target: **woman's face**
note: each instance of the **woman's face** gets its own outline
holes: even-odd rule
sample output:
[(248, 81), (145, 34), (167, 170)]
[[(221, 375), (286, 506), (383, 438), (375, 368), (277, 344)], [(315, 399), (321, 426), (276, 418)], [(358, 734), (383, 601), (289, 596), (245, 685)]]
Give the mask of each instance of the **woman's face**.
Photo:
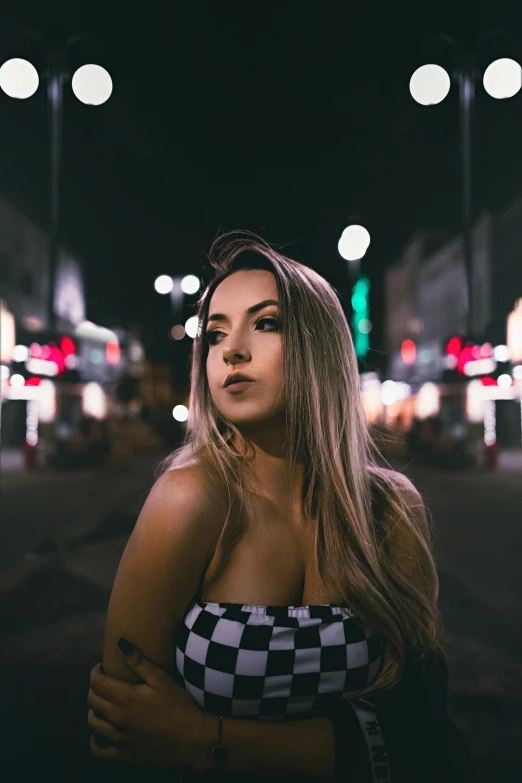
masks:
[[(272, 421), (284, 411), (282, 356), (282, 338), (278, 323), (279, 315), (277, 286), (274, 275), (266, 270), (241, 270), (234, 273), (221, 282), (211, 297), (205, 336), (208, 346), (206, 369), (210, 392), (215, 404), (222, 414), (237, 426), (249, 428)], [(255, 380), (240, 391), (228, 391), (223, 385), (228, 374), (234, 372), (244, 373)], [(267, 304), (250, 314), (246, 311), (266, 300), (273, 300), (275, 304)], [(221, 314), (217, 320), (211, 316)]]

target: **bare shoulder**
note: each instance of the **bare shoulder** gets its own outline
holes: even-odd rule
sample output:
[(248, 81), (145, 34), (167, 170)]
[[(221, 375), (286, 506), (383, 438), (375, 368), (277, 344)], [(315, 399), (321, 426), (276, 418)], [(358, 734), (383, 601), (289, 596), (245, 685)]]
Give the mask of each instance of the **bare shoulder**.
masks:
[(172, 665), (174, 634), (193, 596), (220, 537), (226, 516), (226, 508), (219, 491), (203, 466), (191, 465), (166, 471), (155, 483), (144, 504), (121, 559), (113, 586), (108, 611), (104, 649), (104, 667), (110, 674), (127, 679), (130, 674), (121, 659), (116, 643), (121, 635), (136, 645), (153, 661), (167, 669)]
[[(188, 465), (170, 469), (160, 476), (152, 487), (144, 507), (148, 505), (160, 511), (162, 507), (176, 511), (176, 519), (181, 522), (189, 518), (193, 521), (205, 520), (206, 524), (214, 522), (217, 528), (224, 520), (223, 511), (226, 515), (225, 493), (222, 485), (208, 469), (203, 464), (194, 462)], [(154, 517), (160, 519), (161, 515)]]

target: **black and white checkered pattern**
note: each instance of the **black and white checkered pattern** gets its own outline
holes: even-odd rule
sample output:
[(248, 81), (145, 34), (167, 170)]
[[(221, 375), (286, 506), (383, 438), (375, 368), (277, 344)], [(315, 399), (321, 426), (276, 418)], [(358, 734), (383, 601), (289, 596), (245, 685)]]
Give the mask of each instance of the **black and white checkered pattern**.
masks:
[(187, 612), (176, 639), (176, 665), (182, 682), (199, 706), (206, 711), (229, 717), (280, 720), (305, 715), (324, 714), (339, 698), (349, 699), (375, 679), (381, 666), (382, 642), (378, 634), (368, 635), (361, 620), (355, 621), (353, 612), (349, 608), (324, 605), (305, 607), (272, 607), (198, 601)]
[(177, 634), (175, 654), (178, 679), (191, 694), (198, 705), (206, 711), (227, 717), (262, 720), (290, 720), (305, 716), (324, 715), (340, 700), (350, 700), (357, 716), (367, 745), (369, 761), (375, 783), (389, 783), (390, 775), (387, 754), (376, 713), (371, 702), (353, 697), (377, 678), (383, 660), (384, 646), (382, 637), (376, 633), (368, 634), (363, 622), (347, 607), (320, 605), (304, 607), (277, 607), (207, 602), (197, 599), (188, 610)]

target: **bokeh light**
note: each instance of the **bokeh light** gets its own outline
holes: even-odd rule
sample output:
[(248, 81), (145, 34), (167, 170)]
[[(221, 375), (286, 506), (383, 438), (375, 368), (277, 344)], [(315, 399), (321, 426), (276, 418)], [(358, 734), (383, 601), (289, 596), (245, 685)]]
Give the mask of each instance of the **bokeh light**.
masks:
[(173, 288), (173, 281), (171, 277), (167, 275), (160, 275), (155, 281), (154, 286), (157, 293), (162, 294), (167, 294), (171, 292)]
[(184, 405), (176, 405), (173, 410), (172, 415), (175, 420), (181, 422), (188, 420), (188, 408)]
[(198, 333), (199, 324), (199, 320), (197, 316), (192, 316), (186, 321), (185, 326), (185, 332), (190, 338), (195, 339)]
[(496, 99), (506, 99), (512, 97), (518, 93), (522, 86), (522, 69), (518, 62), (509, 58), (503, 58), (495, 61), (489, 65), (484, 74), (483, 81), (484, 87), (487, 93), (492, 97)]
[(449, 92), (451, 83), (449, 75), (444, 68), (435, 64), (426, 64), (417, 69), (412, 76), (410, 82), (410, 92), (415, 101), (423, 105), (435, 105), (443, 101)]
[(370, 244), (370, 235), (367, 229), (360, 225), (351, 225), (344, 229), (338, 244), (338, 251), (342, 258), (348, 261), (353, 261), (361, 259), (365, 254)]
[(170, 331), (170, 335), (173, 340), (178, 341), (182, 340), (185, 336), (185, 327), (181, 324), (177, 324), (172, 327)]
[(89, 105), (100, 105), (106, 102), (109, 98), (112, 92), (112, 80), (108, 72), (103, 67), (93, 64), (86, 64), (78, 69), (74, 74), (72, 80), (72, 88), (75, 95), (82, 103)]
[(187, 275), (182, 279), (181, 284), (182, 291), (186, 294), (189, 295), (195, 294), (200, 288), (200, 281), (196, 276), (192, 275)]
[(39, 79), (38, 74), (35, 68), (29, 61), (19, 58), (13, 58), (3, 63), (0, 69), (0, 88), (9, 96), (16, 99), (26, 99), (32, 96), (36, 91), (39, 85)]

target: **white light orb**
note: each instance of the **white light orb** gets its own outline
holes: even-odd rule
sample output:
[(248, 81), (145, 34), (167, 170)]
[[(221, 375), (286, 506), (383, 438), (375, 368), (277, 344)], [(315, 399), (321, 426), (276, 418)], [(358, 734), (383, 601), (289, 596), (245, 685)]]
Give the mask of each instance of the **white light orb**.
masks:
[(492, 97), (498, 99), (504, 99), (512, 97), (522, 88), (522, 68), (516, 61), (508, 58), (503, 58), (495, 61), (489, 65), (485, 72), (483, 80), (484, 87), (487, 93)]
[(504, 363), (509, 361), (510, 357), (509, 348), (505, 345), (496, 345), (493, 350), (493, 355), (494, 359), (498, 362)]
[(13, 349), (12, 355), (12, 359), (14, 362), (19, 363), (27, 361), (30, 355), (29, 347), (21, 344), (17, 344)]
[(43, 423), (52, 423), (56, 417), (56, 387), (54, 382), (48, 379), (43, 379), (38, 388), (39, 388), (40, 396), (38, 408), (38, 420)]
[(175, 420), (181, 422), (188, 420), (188, 410), (186, 406), (182, 405), (176, 405), (173, 410), (172, 415)]
[(162, 294), (167, 294), (171, 292), (173, 287), (173, 281), (171, 277), (167, 275), (160, 275), (155, 281), (154, 286), (157, 293)]
[(448, 73), (440, 66), (433, 64), (427, 64), (417, 69), (412, 76), (410, 82), (410, 92), (415, 101), (423, 105), (435, 105), (441, 102), (447, 95), (450, 89), (451, 82)]
[(86, 64), (78, 69), (74, 74), (72, 80), (72, 88), (75, 95), (82, 103), (89, 105), (100, 105), (106, 102), (109, 98), (112, 92), (112, 80), (108, 72), (100, 66), (92, 64)]
[(95, 382), (89, 382), (84, 388), (82, 394), (82, 410), (85, 415), (101, 420), (106, 418), (108, 410), (108, 402), (107, 397), (101, 386)]
[(440, 410), (440, 392), (438, 387), (432, 382), (425, 382), (420, 388), (417, 395), (415, 403), (415, 410), (416, 416), (420, 419), (425, 419), (438, 414)]
[(338, 250), (341, 257), (348, 261), (360, 260), (365, 254), (370, 244), (370, 235), (365, 227), (358, 225), (349, 225), (343, 232), (338, 244)]
[(482, 383), (479, 379), (474, 379), (468, 383), (466, 391), (466, 414), (469, 421), (473, 423), (483, 422), (484, 418), (484, 387)]
[(190, 338), (195, 339), (198, 333), (199, 325), (199, 321), (197, 316), (192, 316), (186, 321), (185, 326), (185, 332)]
[(25, 384), (25, 377), (20, 374), (13, 374), (10, 378), (10, 383), (12, 388), (20, 388), (24, 386)]
[(511, 387), (512, 383), (512, 377), (508, 374), (503, 374), (499, 376), (497, 380), (497, 384), (499, 388), (507, 388)]
[(389, 406), (395, 404), (398, 400), (398, 393), (397, 384), (391, 380), (387, 380), (382, 383), (381, 389), (381, 401), (384, 406)]
[(29, 61), (18, 58), (13, 58), (3, 63), (0, 69), (0, 86), (5, 93), (12, 98), (21, 99), (26, 99), (32, 96), (37, 90), (39, 83), (39, 79), (38, 74), (35, 68)]
[(186, 294), (190, 295), (196, 293), (199, 289), (200, 285), (200, 281), (196, 276), (192, 275), (187, 275), (182, 279), (181, 284), (182, 291)]

